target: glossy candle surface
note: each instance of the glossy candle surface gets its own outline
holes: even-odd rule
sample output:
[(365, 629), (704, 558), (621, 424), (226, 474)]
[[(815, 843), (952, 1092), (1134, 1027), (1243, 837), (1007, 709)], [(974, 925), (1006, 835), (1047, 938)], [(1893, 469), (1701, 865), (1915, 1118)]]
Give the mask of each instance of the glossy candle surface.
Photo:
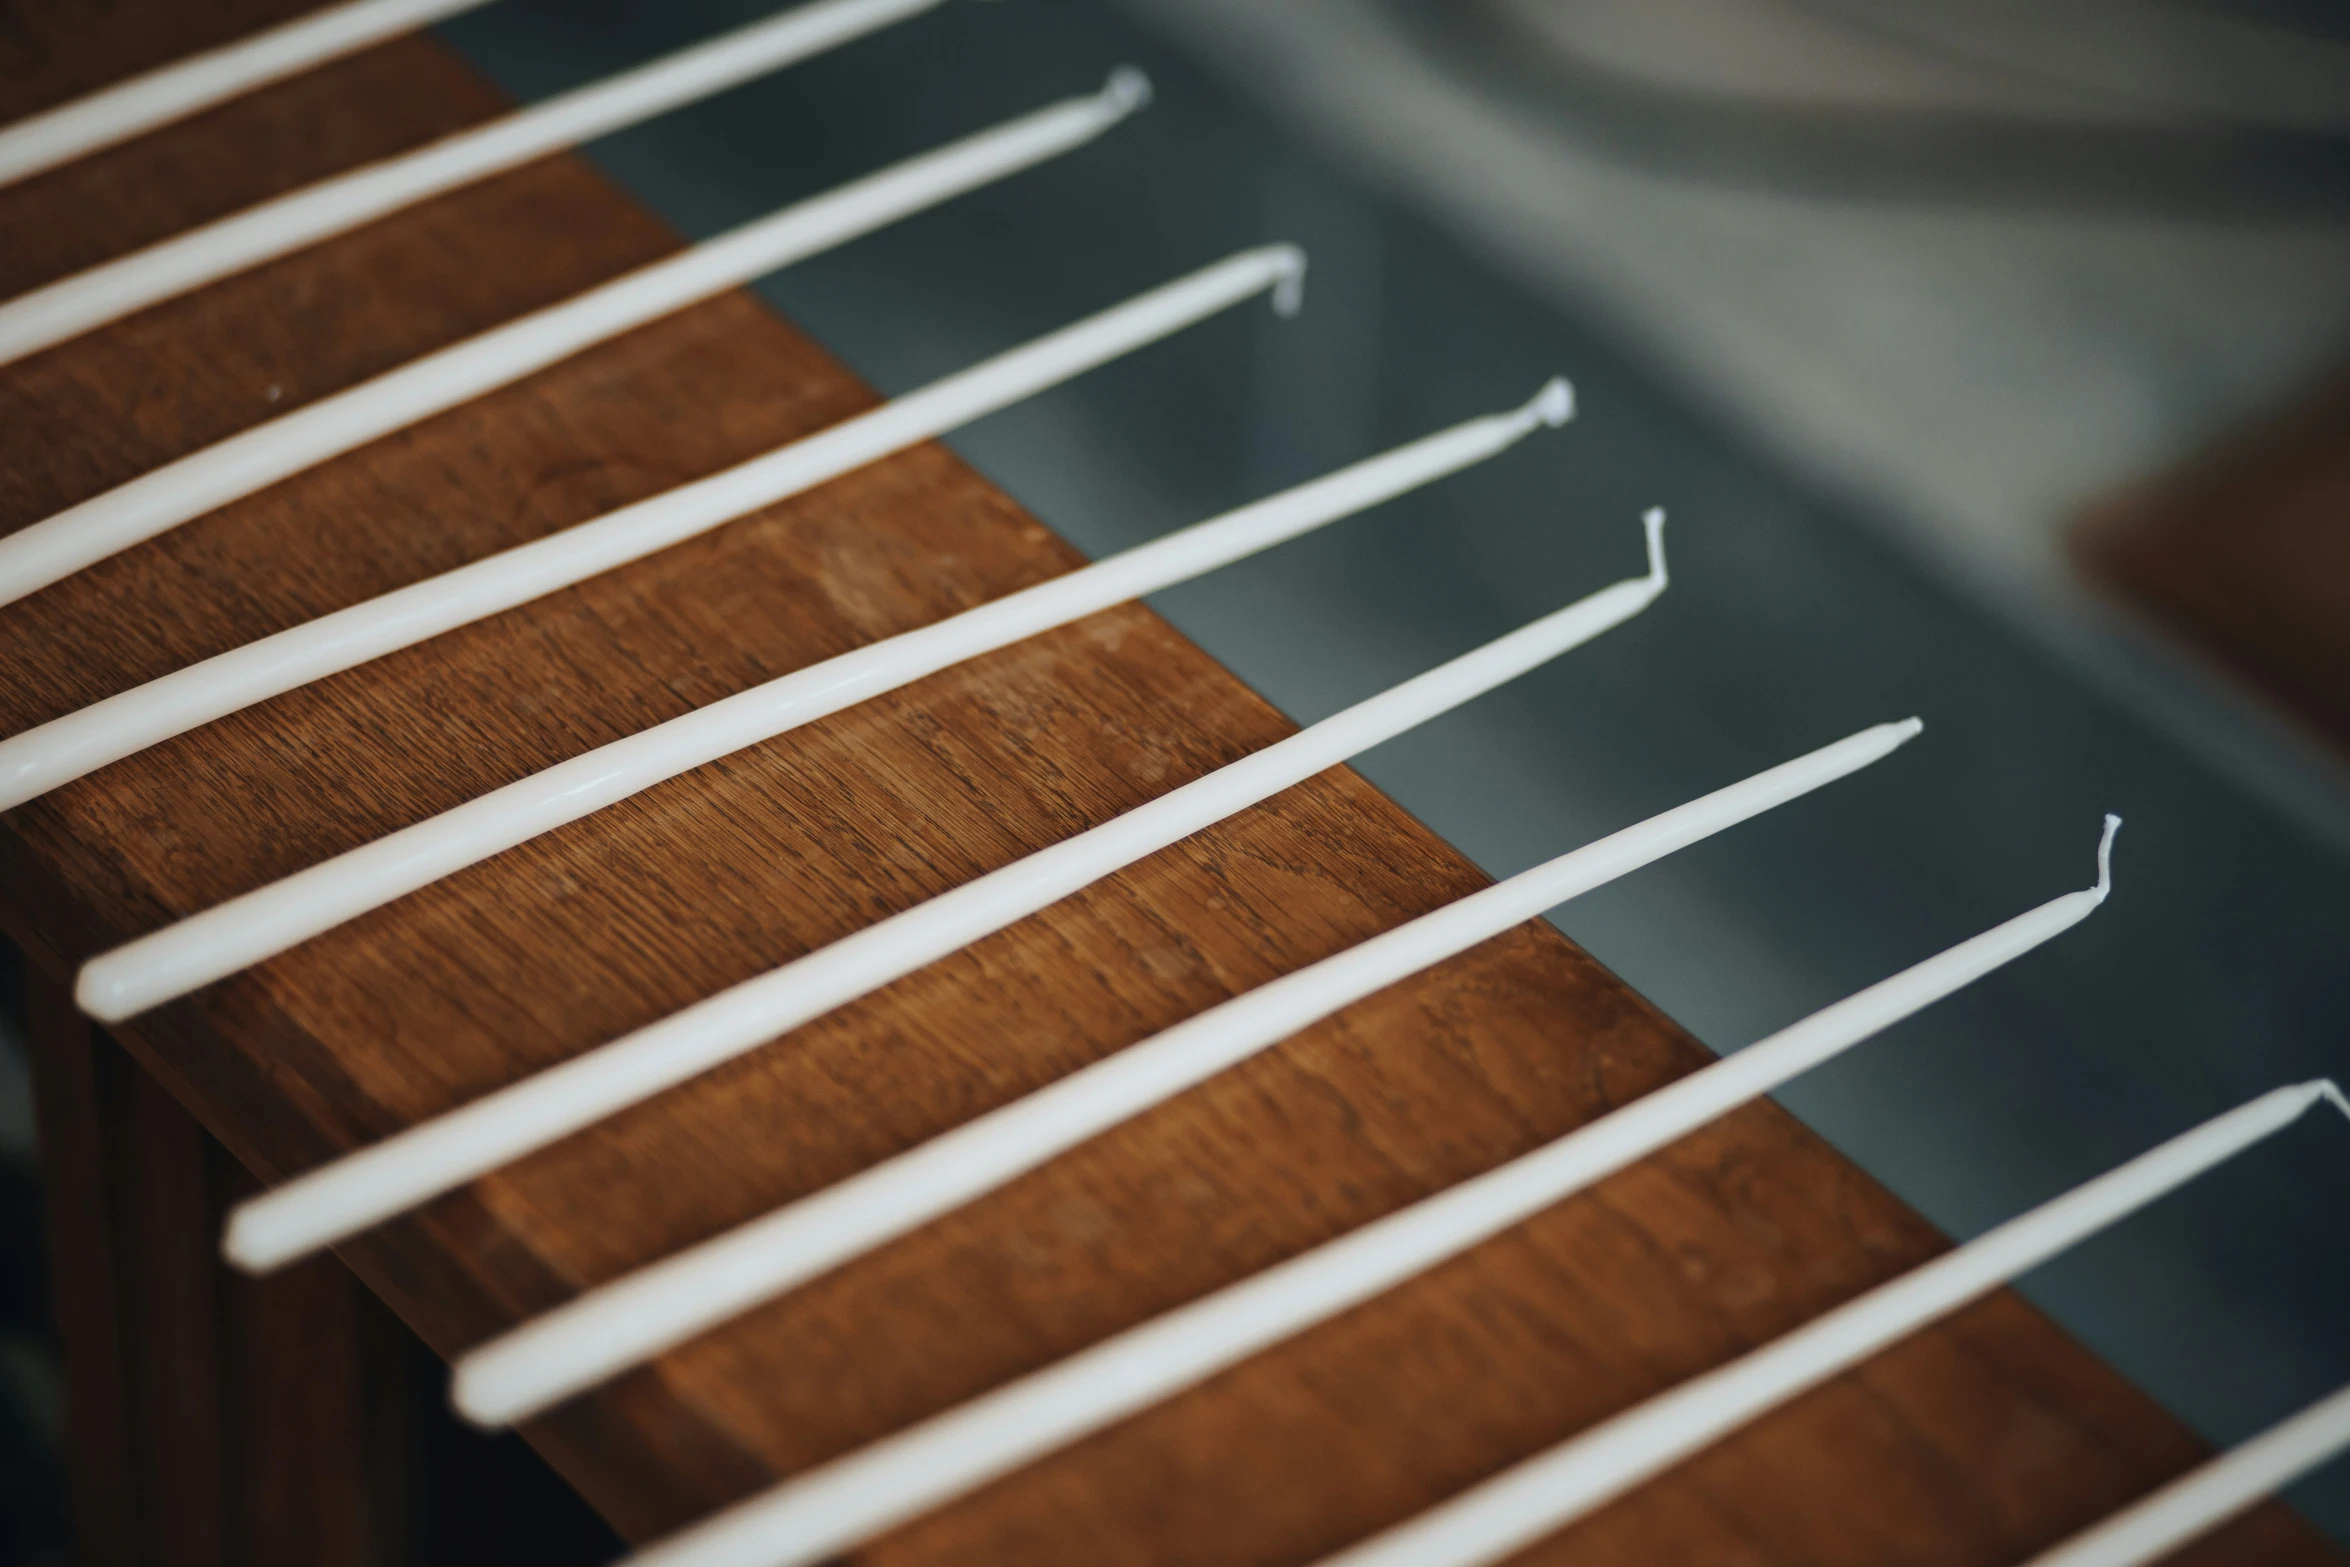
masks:
[(1303, 266), (1298, 252), (1277, 247), (1246, 253), (752, 460), (588, 521), (230, 650), (0, 741), (0, 809), (8, 808), (164, 739), (313, 681), (493, 615), (692, 538), (748, 513), (794, 496), (1093, 369), (1264, 291), (1287, 289)]
[(0, 186), (45, 171), (387, 39), (485, 4), (488, 0), (351, 0), (145, 73), (0, 128)]
[(2215, 1529), (2279, 1489), (2350, 1450), (2350, 1387), (2346, 1387), (2198, 1468), (2051, 1551), (2035, 1558), (2025, 1567), (2146, 1567)]
[[(509, 1423), (529, 1415), (969, 1202), (1359, 1000), (1564, 902), (1743, 819), (1723, 810), (1725, 793), (1749, 816), (1842, 775), (1799, 762), (1637, 825), (1244, 995), (815, 1195), (581, 1297), (466, 1356), (455, 1369), (454, 1398), (461, 1412), (484, 1424)], [(1395, 1282), (1495, 1229), (1660, 1145), (1919, 1008), (2083, 919), (2101, 895), (2077, 892), (1866, 992), (1733, 1058), (1748, 1069), (1725, 1076), (1726, 1062), (1588, 1127), (1538, 1154), (1333, 1245), (1323, 1270), (1283, 1274), (1288, 1283), (1236, 1286), (1237, 1299), (1279, 1298), (1268, 1317), (1237, 1303), (1194, 1337), (1169, 1329), (1133, 1352), (1168, 1376), (1180, 1365), (1224, 1365), (1240, 1353), (1353, 1301), (1368, 1276)], [(1843, 747), (1831, 766), (1860, 766), (1882, 754), (1878, 739)], [(1626, 837), (1640, 845), (1640, 859), (1623, 853)]]
[(1576, 647), (1640, 612), (1659, 589), (1645, 578), (1604, 591), (1102, 824), (960, 886), (635, 1032), (324, 1168), (246, 1205), (233, 1216), (226, 1249), (232, 1259), (253, 1267), (285, 1261), (421, 1202), (727, 1061), (1012, 923), (1155, 852)]
[[(1083, 145), (1148, 102), (1148, 81), (1131, 69), (1117, 72), (1102, 92), (1023, 116), (788, 207), (558, 304), (546, 307), (187, 455), (0, 539), (0, 604), (20, 598), (95, 562), (337, 456), (535, 373), (590, 346)], [(11, 799), (8, 772), (0, 770), (0, 802)]]
[(2290, 1125), (2314, 1105), (2340, 1094), (2327, 1082), (2282, 1087), (2218, 1117), (1878, 1288), (1759, 1349), (1674, 1388), (1327, 1562), (1327, 1567), (1484, 1567), (1564, 1527), (1742, 1426), (1924, 1326), (1966, 1305)]
[(368, 165), (208, 224), (0, 304), (0, 363), (11, 362), (114, 320), (387, 215), (408, 205), (703, 98), (935, 7), (944, 0), (820, 0), (428, 145), (415, 152)]
[[(1222, 1371), (1248, 1356), (1383, 1292), (1502, 1231), (1762, 1091), (1751, 1076), (1727, 1087), (1717, 1066), (1617, 1111), (1537, 1151), (1127, 1332), (745, 1504), (745, 1513), (764, 1509), (764, 1525), (835, 1548), (952, 1498)], [(2073, 925), (2102, 899), (2102, 888), (2061, 898), (1818, 1013), (1730, 1059), (1737, 1062), (1762, 1052), (1788, 1075), (1858, 1042)], [(734, 1528), (745, 1539), (756, 1531), (737, 1518)]]

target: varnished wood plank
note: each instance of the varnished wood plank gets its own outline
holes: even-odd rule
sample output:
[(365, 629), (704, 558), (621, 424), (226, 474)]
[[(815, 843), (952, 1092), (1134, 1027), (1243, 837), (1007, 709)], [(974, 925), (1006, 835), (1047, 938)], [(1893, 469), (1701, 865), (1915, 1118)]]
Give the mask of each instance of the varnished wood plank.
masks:
[[(1010, 649), (704, 768), (406, 899), (124, 1030), (139, 1057), (256, 1172), (273, 1179), (497, 1087), (1119, 812), (1291, 732), (1286, 720), (1143, 608), (1127, 607)], [(1532, 924), (1365, 1004), (970, 1208), (549, 1415), (530, 1437), (626, 1533), (657, 1532), (1499, 1163), (1704, 1062), (1702, 1049), (1548, 926)], [(873, 1545), (870, 1560), (1297, 1561), (1364, 1533), (1933, 1255), (1934, 1232), (1787, 1117), (1756, 1108), (1374, 1304)], [(1078, 556), (942, 448), (926, 446), (646, 561), (182, 737), (8, 814), (0, 843), (9, 924), (57, 972), (100, 948), (652, 722), (1070, 568)], [(1473, 867), (1351, 772), (1336, 770), (745, 1058), (347, 1247), (348, 1262), (442, 1353), (916, 1142), (1214, 1003), (1483, 885)], [(0, 722), (14, 730), (208, 653), (706, 473), (870, 405), (871, 392), (747, 295), (725, 296), (204, 519), (0, 612)], [(1560, 1560), (2008, 1562), (2193, 1462), (2189, 1438), (2038, 1315), (2005, 1295), (1801, 1403), (1550, 1547)], [(0, 420), (0, 528), (264, 415), (262, 375), (300, 361), (312, 396), (435, 336), (573, 290), (674, 242), (578, 162), (555, 158), (0, 372), (0, 410), (76, 405), (82, 418)], [(422, 44), (401, 90), (470, 107), (481, 85)], [(2260, 1562), (2335, 1559), (2275, 1513), (2244, 1527)], [(306, 339), (285, 300), (319, 300), (347, 329)], [(366, 103), (363, 61), (318, 73)]]
[(317, 0), (186, 0), (170, 5), (118, 5), (99, 0), (12, 0), (0, 13), (0, 124), (45, 110), (152, 69), (249, 36), (317, 7)]
[[(485, 84), (470, 83), (467, 90), (414, 93), (409, 85), (436, 47), (420, 37), (405, 37), (364, 50), (327, 68), (269, 85), (81, 161), (10, 186), (6, 217), (0, 219), (0, 295), (19, 293), (359, 165), (402, 153), (490, 118), (505, 106)], [(59, 18), (49, 24), (70, 53), (87, 47), (86, 32)], [(26, 84), (0, 63), (0, 92)], [(193, 32), (184, 23), (166, 35)]]

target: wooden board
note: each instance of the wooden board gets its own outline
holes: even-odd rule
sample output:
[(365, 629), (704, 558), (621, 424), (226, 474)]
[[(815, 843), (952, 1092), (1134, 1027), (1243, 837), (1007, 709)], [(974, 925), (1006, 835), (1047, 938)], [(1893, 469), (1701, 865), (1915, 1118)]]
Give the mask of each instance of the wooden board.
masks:
[[(467, 872), (119, 1031), (134, 1056), (254, 1173), (273, 1180), (474, 1097), (1139, 803), (1290, 732), (1278, 713), (1149, 612), (1132, 606), (1005, 651), (708, 767)], [(1501, 1162), (1704, 1063), (1705, 1051), (1547, 925), (1531, 924), (1367, 1003), (974, 1206), (549, 1415), (529, 1437), (624, 1534), (648, 1537)], [(1931, 1228), (1773, 1106), (1748, 1110), (1402, 1290), (874, 1544), (859, 1559), (1273, 1563), (1311, 1560), (1943, 1250)], [(927, 446), (649, 560), (164, 744), (0, 818), (0, 916), (52, 977), (96, 951), (568, 756), (797, 667), (1069, 569), (1078, 555), (943, 449)], [(1485, 878), (1358, 776), (1334, 771), (827, 1019), (346, 1248), (347, 1264), (443, 1354), (877, 1160), (1225, 998), (1475, 889)], [(722, 467), (869, 405), (873, 394), (793, 328), (737, 293), (254, 497), (0, 611), (0, 724), (10, 733), (175, 666)], [(2017, 1298), (2002, 1294), (1816, 1393), (1536, 1553), (1564, 1562), (2010, 1563), (2184, 1468), (2201, 1450), (2177, 1425)], [(674, 238), (582, 162), (552, 158), (0, 371), (0, 530), (12, 529), (208, 441), (672, 248)], [(401, 41), (0, 196), (0, 289), (16, 289), (318, 172), (312, 153), (381, 151), (493, 112), (494, 95), (435, 44)], [(2262, 1510), (2199, 1556), (2239, 1563), (2338, 1560), (2285, 1512)], [(39, 64), (6, 85), (20, 104), (58, 95)]]
[(2098, 502), (2083, 515), (2073, 538), (2074, 556), (2090, 577), (2204, 655), (2262, 701), (2304, 724), (2344, 759), (2350, 759), (2350, 364), (2344, 364), (2290, 402), (2168, 471)]

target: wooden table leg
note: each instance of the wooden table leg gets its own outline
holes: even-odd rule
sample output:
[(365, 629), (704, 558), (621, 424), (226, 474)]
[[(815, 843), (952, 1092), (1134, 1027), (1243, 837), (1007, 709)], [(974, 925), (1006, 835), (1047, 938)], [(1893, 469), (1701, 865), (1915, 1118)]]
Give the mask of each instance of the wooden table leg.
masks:
[(36, 973), (27, 976), (27, 1006), (56, 1320), (65, 1367), (64, 1443), (75, 1557), (85, 1567), (117, 1567), (139, 1561), (135, 1468), (125, 1385), (124, 1348), (103, 1147), (122, 1141), (123, 1056), (82, 1023), (61, 986)]
[(64, 1362), (66, 1464), (76, 1559), (92, 1567), (219, 1567), (303, 1563), (391, 1564), (405, 1559), (403, 1471), (405, 1410), (397, 1341), (368, 1318), (382, 1310), (332, 1258), (262, 1282), (236, 1277), (216, 1260), (221, 1214), (251, 1180), (146, 1071), (76, 1012), (62, 984), (38, 971), (28, 976), (28, 1002), (56, 1311)]
[(63, 983), (35, 967), (25, 977), (56, 1315), (64, 1362), (66, 1463), (75, 1561), (85, 1567), (466, 1567), (527, 1557), (553, 1567), (610, 1560), (619, 1539), (513, 1435), (490, 1439), (460, 1426), (443, 1408), (444, 1366), (331, 1255), (260, 1281), (224, 1268), (216, 1250), (223, 1212), (255, 1187), (252, 1178), (131, 1056), (77, 1012)]

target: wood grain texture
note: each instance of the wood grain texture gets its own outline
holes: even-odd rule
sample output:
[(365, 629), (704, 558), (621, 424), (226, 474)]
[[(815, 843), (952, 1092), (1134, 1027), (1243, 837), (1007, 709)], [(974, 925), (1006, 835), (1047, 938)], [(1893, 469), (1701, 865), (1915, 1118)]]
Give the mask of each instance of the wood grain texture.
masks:
[[(1286, 720), (1145, 609), (1130, 606), (991, 656), (707, 767), (465, 872), (121, 1031), (134, 1054), (257, 1174), (273, 1180), (527, 1074), (1160, 794), (1290, 732)], [(646, 1536), (939, 1410), (1511, 1157), (1704, 1063), (1705, 1051), (1546, 924), (1531, 924), (1391, 990), (981, 1202), (538, 1421), (530, 1438), (624, 1534)], [(1298, 1562), (1360, 1536), (1915, 1264), (1946, 1244), (1928, 1226), (1773, 1106), (1743, 1113), (1379, 1301), (873, 1544), (863, 1561)], [(556, 761), (784, 672), (1070, 569), (1078, 555), (942, 448), (923, 447), (656, 557), (169, 742), (0, 818), (0, 914), (48, 971)], [(450, 1354), (574, 1293), (815, 1189), (1250, 987), (1476, 889), (1484, 877), (1356, 775), (1339, 769), (703, 1078), (348, 1246), (345, 1260), (438, 1350)], [(198, 657), (709, 472), (870, 405), (873, 394), (794, 329), (739, 293), (699, 306), (0, 609), (0, 724), (11, 732)], [(2184, 1468), (2200, 1450), (2180, 1428), (2018, 1299), (2002, 1295), (1868, 1365), (1543, 1548), (1545, 1561), (2010, 1563)], [(581, 163), (553, 158), (0, 371), (0, 531), (409, 354), (658, 254), (675, 241)], [(364, 57), (243, 107), (291, 138), (318, 103), (361, 118), (483, 113), (486, 89), (428, 44), (405, 43), (395, 106)], [(135, 198), (75, 207), (74, 180), (130, 192), (143, 143), (0, 200), (0, 225), (75, 210), (74, 255), (137, 244), (150, 219)], [(2339, 1558), (2274, 1508), (2234, 1528), (2205, 1559), (2299, 1564)]]
[(258, 1281), (233, 1272), (217, 1257), (217, 1235), (228, 1206), (256, 1190), (254, 1179), (118, 1045), (76, 1012), (62, 983), (34, 973), (28, 1002), (58, 1320), (63, 1339), (72, 1559), (79, 1567), (484, 1567), (523, 1560), (537, 1567), (581, 1567), (610, 1560), (619, 1544), (568, 1489), (512, 1437), (492, 1439), (463, 1428), (444, 1408), (445, 1368), (333, 1257), (320, 1257)]
[(0, 7), (0, 124), (48, 109), (127, 78), (245, 38), (317, 7), (309, 0), (182, 0), (179, 4), (116, 3), (112, 0), (9, 0)]

